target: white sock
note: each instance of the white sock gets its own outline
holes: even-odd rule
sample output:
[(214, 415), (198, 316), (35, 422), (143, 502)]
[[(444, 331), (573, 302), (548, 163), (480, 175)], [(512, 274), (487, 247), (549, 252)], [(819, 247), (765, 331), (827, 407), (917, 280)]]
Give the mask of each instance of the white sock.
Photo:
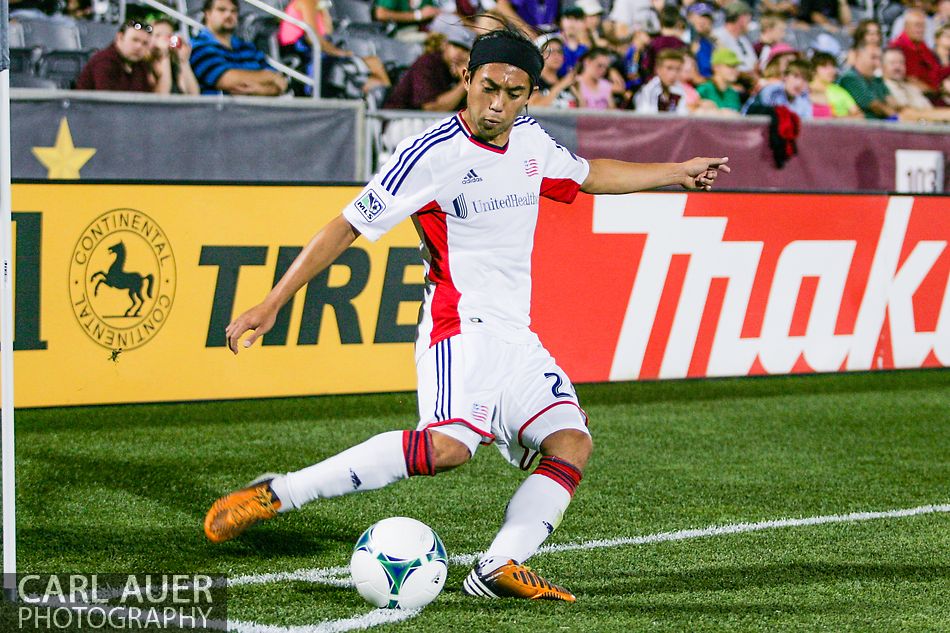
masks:
[(403, 431), (392, 431), (377, 435), (330, 458), (301, 470), (277, 477), (270, 484), (281, 503), (280, 513), (295, 509), (318, 498), (330, 498), (354, 492), (378, 489), (407, 477), (406, 459), (403, 444)]
[(522, 564), (532, 556), (555, 528), (559, 525), (572, 497), (564, 487), (547, 476), (532, 473), (519, 487), (509, 502), (503, 524), (489, 548), (480, 559), (479, 567), (480, 573), (488, 573), (506, 563), (510, 559)]

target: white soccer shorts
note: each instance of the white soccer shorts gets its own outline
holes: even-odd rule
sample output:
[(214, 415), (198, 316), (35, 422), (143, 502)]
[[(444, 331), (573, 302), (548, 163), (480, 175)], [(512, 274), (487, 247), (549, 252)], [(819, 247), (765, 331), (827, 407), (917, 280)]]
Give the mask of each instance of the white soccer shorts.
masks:
[(525, 470), (529, 469), (544, 439), (556, 430), (573, 429), (588, 433), (586, 415), (579, 405), (574, 388), (568, 377), (540, 343), (525, 344), (508, 342), (478, 332), (455, 335), (432, 346), (421, 355), (417, 363), (419, 416), (418, 430), (431, 429), (440, 431), (464, 443), (473, 455), (479, 444), (494, 444), (509, 462)]

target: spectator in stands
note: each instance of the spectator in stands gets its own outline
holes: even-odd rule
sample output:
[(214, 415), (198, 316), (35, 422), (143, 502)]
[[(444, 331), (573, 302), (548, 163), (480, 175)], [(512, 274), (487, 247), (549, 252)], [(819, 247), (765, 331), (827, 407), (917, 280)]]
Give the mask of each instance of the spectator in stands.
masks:
[(884, 51), (882, 68), (884, 81), (899, 110), (902, 120), (935, 121), (950, 121), (950, 108), (935, 108), (918, 85), (908, 80), (904, 55), (901, 49), (892, 48)]
[(933, 48), (935, 43), (935, 35), (937, 27), (936, 20), (927, 12), (931, 11), (932, 3), (930, 0), (904, 0), (903, 4), (907, 6), (906, 10), (899, 16), (894, 21), (891, 25), (889, 32), (892, 38), (896, 38), (906, 31), (906, 19), (909, 12), (918, 11), (922, 12), (924, 19), (923, 40), (926, 44), (928, 48)]
[(782, 18), (785, 22), (797, 16), (799, 12), (799, 4), (798, 0), (760, 0), (757, 6), (759, 10), (763, 15), (770, 14)]
[(852, 19), (851, 11), (847, 0), (801, 0), (799, 8), (799, 19), (809, 24), (819, 26), (829, 31), (837, 31), (849, 25)]
[(899, 48), (889, 48), (882, 54), (882, 76), (886, 85), (896, 104), (900, 108), (927, 109), (932, 106), (918, 85), (908, 80), (907, 75), (905, 56), (903, 50)]
[(585, 27), (592, 46), (597, 47), (609, 47), (609, 40), (606, 36), (602, 19), (604, 10), (603, 6), (599, 0), (576, 0), (575, 5), (583, 10), (585, 15)]
[(852, 36), (852, 44), (847, 54), (846, 60), (841, 69), (843, 72), (854, 66), (854, 58), (858, 49), (867, 43), (882, 48), (883, 46), (883, 36), (881, 27), (879, 23), (873, 19), (863, 19), (857, 23), (857, 25)]
[(770, 84), (762, 89), (751, 99), (747, 102), (743, 109), (743, 113), (747, 112), (752, 105), (760, 105), (772, 107), (783, 106), (794, 112), (803, 120), (812, 119), (812, 106), (808, 94), (809, 83), (812, 77), (811, 65), (808, 61), (800, 59), (793, 59), (787, 66), (784, 71), (781, 83)]
[(687, 14), (687, 20), (689, 24), (689, 47), (696, 59), (699, 72), (703, 77), (710, 78), (713, 73), (711, 58), (715, 47), (715, 41), (712, 35), (714, 11), (711, 5), (705, 2), (695, 2), (688, 7)]
[(636, 111), (647, 113), (668, 112), (680, 114), (688, 114), (684, 91), (678, 80), (682, 68), (684, 54), (681, 50), (669, 49), (662, 50), (657, 56), (655, 76), (640, 89), (635, 98)]
[(147, 59), (150, 51), (152, 26), (136, 21), (129, 21), (121, 26), (112, 44), (94, 54), (83, 68), (76, 82), (76, 88), (80, 90), (97, 90), (168, 93), (171, 84), (170, 77), (155, 74), (154, 69)]
[(92, 0), (67, 0), (63, 12), (63, 14), (76, 20), (91, 20), (94, 16)]
[(883, 37), (880, 24), (875, 19), (863, 19), (857, 23), (856, 27), (853, 34), (853, 45), (856, 47), (865, 44), (871, 44), (879, 46), (883, 46)]
[(683, 51), (683, 62), (678, 80), (679, 84), (683, 90), (684, 94), (684, 98), (688, 112), (695, 112), (700, 108), (702, 101), (697, 89), (697, 86), (705, 82), (705, 78), (699, 74), (696, 59), (688, 49)]
[(735, 52), (728, 48), (720, 47), (715, 50), (712, 56), (713, 75), (711, 79), (699, 86), (697, 90), (702, 99), (720, 110), (730, 110), (738, 113), (741, 108), (741, 99), (739, 93), (732, 87), (739, 75), (738, 68), (741, 62)]
[(535, 0), (496, 0), (495, 10), (506, 16), (513, 12), (526, 25), (531, 28), (533, 32), (527, 34), (531, 36), (540, 33), (551, 32), (556, 29), (559, 15), (561, 14), (561, 2), (557, 0), (549, 0), (542, 2)]
[(809, 96), (812, 103), (813, 118), (827, 118), (834, 117), (861, 118), (863, 114), (849, 93), (843, 88), (835, 83), (837, 72), (837, 65), (835, 57), (825, 52), (817, 52), (811, 57), (813, 77), (809, 87)]
[(452, 41), (442, 34), (436, 33), (430, 35), (426, 42), (426, 50), (403, 75), (385, 103), (385, 108), (453, 112), (462, 105), (466, 94), (466, 90), (462, 78), (462, 72), (468, 65), (470, 52), (475, 36), (465, 28), (453, 31)]
[(753, 44), (746, 35), (751, 19), (752, 11), (748, 4), (740, 0), (736, 0), (725, 6), (725, 13), (726, 21), (724, 25), (713, 32), (719, 46), (733, 50), (740, 60), (739, 72), (752, 75), (756, 72), (757, 60)]
[(587, 32), (584, 10), (579, 7), (571, 7), (564, 10), (560, 18), (560, 37), (564, 44), (564, 62), (558, 74), (562, 76), (574, 69), (580, 58), (593, 47)]
[(285, 93), (288, 82), (284, 76), (268, 68), (265, 57), (253, 44), (238, 37), (234, 34), (238, 24), (239, 11), (236, 0), (205, 0), (203, 8), (205, 26), (193, 40), (192, 47), (191, 64), (200, 86), (202, 94), (224, 93), (238, 95), (256, 95), (273, 96)]
[(939, 0), (933, 16), (934, 30), (935, 35), (933, 48), (936, 48), (938, 36), (938, 33), (942, 27), (950, 25), (950, 0)]
[(854, 52), (854, 66), (844, 73), (838, 82), (854, 99), (866, 118), (873, 119), (891, 119), (895, 120), (899, 112), (897, 105), (883, 81), (876, 73), (880, 69), (882, 53), (878, 46), (870, 44), (864, 44)]
[(538, 89), (529, 100), (529, 106), (540, 107), (550, 107), (562, 109), (579, 107), (580, 100), (577, 90), (575, 69), (571, 69), (562, 77), (558, 77), (558, 72), (563, 64), (564, 48), (560, 38), (553, 36), (547, 39), (541, 46), (541, 51), (545, 61), (540, 76)]
[(167, 18), (159, 18), (152, 23), (153, 27), (150, 59), (153, 69), (153, 75), (168, 79), (168, 92), (175, 94), (197, 95), (201, 92), (198, 83), (189, 63), (191, 47), (184, 37), (175, 34), (176, 25)]
[(791, 61), (800, 58), (800, 53), (791, 46), (783, 42), (780, 42), (771, 47), (770, 52), (763, 69), (761, 78), (759, 82), (759, 89), (772, 84), (780, 84), (784, 81), (785, 71)]
[(660, 12), (660, 33), (653, 38), (648, 46), (644, 49), (640, 64), (641, 74), (645, 77), (650, 77), (654, 74), (655, 61), (662, 50), (671, 49), (683, 51), (689, 47), (684, 40), (686, 29), (686, 22), (675, 6), (666, 5)]
[(942, 83), (950, 79), (950, 24), (945, 24), (937, 31), (935, 48), (934, 52), (940, 65), (939, 70), (939, 76)]
[(783, 16), (776, 14), (766, 14), (761, 17), (759, 21), (760, 29), (760, 36), (758, 42), (755, 43), (754, 48), (758, 57), (758, 66), (760, 71), (764, 71), (767, 61), (769, 60), (772, 47), (783, 42), (787, 29), (787, 22)]
[(936, 92), (940, 81), (940, 65), (937, 58), (924, 41), (925, 24), (927, 16), (925, 12), (919, 9), (908, 9), (905, 13), (904, 32), (890, 42), (890, 47), (902, 49), (905, 57), (908, 80), (927, 92)]
[(613, 88), (611, 82), (606, 78), (611, 64), (611, 52), (606, 49), (594, 48), (587, 52), (580, 60), (577, 81), (581, 107), (593, 109), (612, 109), (616, 107), (613, 98)]
[(653, 0), (614, 0), (608, 21), (605, 27), (606, 32), (616, 41), (628, 38), (636, 32), (655, 33), (659, 31), (659, 17), (653, 7)]
[[(390, 80), (382, 62), (377, 56), (357, 57), (350, 51), (338, 47), (328, 40), (327, 36), (333, 33), (333, 23), (326, 4), (320, 0), (292, 0), (285, 9), (287, 14), (308, 24), (316, 35), (321, 53), (321, 96), (344, 97), (332, 82), (335, 64), (352, 65), (344, 75), (359, 77), (363, 83), (357, 87), (364, 94), (378, 87), (390, 87)], [(277, 38), (283, 62), (295, 66), (308, 77), (312, 73), (313, 47), (304, 30), (288, 21), (282, 20), (278, 28)], [(296, 95), (311, 95), (309, 87), (297, 82), (291, 82)]]
[(414, 41), (420, 41), (426, 38), (420, 27), (436, 18), (440, 14), (440, 10), (434, 0), (374, 0), (373, 17), (378, 21), (393, 24), (397, 27), (397, 37)]

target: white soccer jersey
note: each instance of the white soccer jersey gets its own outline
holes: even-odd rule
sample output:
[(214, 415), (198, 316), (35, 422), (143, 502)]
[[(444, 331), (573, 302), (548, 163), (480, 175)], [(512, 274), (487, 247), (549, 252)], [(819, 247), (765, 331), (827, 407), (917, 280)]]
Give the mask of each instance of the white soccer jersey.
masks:
[(499, 148), (480, 141), (467, 126), (459, 113), (402, 142), (384, 167), (343, 212), (347, 220), (372, 242), (411, 215), (423, 242), (427, 283), (417, 339), (417, 355), (444, 339), (467, 331), (482, 331), (515, 343), (538, 341), (530, 329), (531, 259), (540, 196), (571, 203), (589, 173), (589, 163), (556, 143), (531, 116), (518, 116), (505, 147)]

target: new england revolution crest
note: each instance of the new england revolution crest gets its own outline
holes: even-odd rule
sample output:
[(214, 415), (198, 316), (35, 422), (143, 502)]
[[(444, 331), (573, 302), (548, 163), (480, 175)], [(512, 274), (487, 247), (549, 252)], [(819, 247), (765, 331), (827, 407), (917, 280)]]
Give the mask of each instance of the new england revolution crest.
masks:
[(171, 246), (164, 232), (152, 218), (138, 210), (125, 208), (106, 211), (87, 226), (78, 240), (71, 256), (69, 278), (71, 304), (79, 325), (93, 341), (106, 348), (129, 350), (142, 346), (155, 336), (167, 320), (174, 301), (176, 285), (176, 264)]

